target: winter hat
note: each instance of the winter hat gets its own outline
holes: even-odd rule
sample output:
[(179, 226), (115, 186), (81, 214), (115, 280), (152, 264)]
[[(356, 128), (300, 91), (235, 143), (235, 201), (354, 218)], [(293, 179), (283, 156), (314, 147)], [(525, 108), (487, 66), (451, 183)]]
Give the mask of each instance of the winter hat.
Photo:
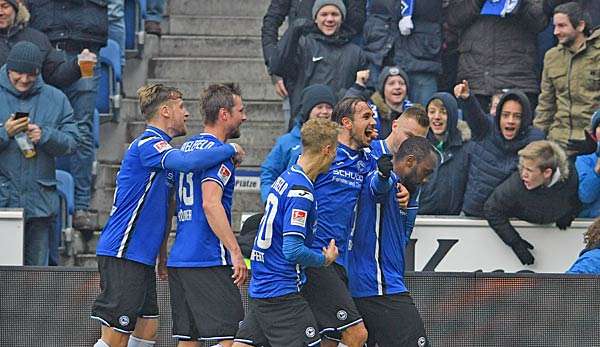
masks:
[(332, 90), (329, 86), (321, 84), (315, 84), (309, 86), (304, 89), (302, 93), (300, 113), (302, 123), (309, 119), (308, 118), (312, 109), (317, 105), (323, 103), (327, 103), (333, 107), (336, 102), (336, 98)]
[(42, 64), (42, 54), (37, 45), (27, 41), (21, 41), (12, 47), (7, 58), (6, 63), (7, 69), (21, 73), (38, 73)]
[(378, 90), (381, 96), (384, 97), (384, 88), (386, 81), (390, 76), (394, 76), (399, 75), (403, 78), (406, 85), (407, 91), (409, 87), (409, 81), (408, 76), (406, 72), (400, 68), (396, 66), (385, 66), (379, 75), (378, 84)]
[(341, 0), (316, 0), (312, 8), (312, 18), (315, 19), (317, 14), (321, 8), (328, 5), (332, 5), (337, 7), (340, 11), (342, 16), (342, 19), (345, 19), (346, 15), (346, 7), (343, 1)]
[(18, 4), (16, 0), (4, 0), (14, 8), (15, 12), (18, 12), (18, 8), (19, 8)]
[(592, 134), (595, 134), (595, 131), (598, 126), (600, 126), (600, 109), (598, 109), (593, 115), (591, 121), (591, 130)]

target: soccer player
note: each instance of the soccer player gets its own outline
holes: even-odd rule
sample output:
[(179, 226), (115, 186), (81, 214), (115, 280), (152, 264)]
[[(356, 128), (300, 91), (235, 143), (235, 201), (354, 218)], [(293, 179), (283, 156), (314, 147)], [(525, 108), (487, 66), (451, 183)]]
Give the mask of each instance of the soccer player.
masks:
[(330, 265), (337, 258), (337, 248), (333, 239), (329, 245), (318, 252), (309, 248), (318, 218), (313, 183), (318, 175), (327, 171), (336, 154), (337, 124), (325, 119), (314, 119), (306, 122), (301, 130), (302, 154), (297, 163), (281, 175), (271, 186), (266, 203), (265, 210), (252, 251), (252, 277), (249, 289), (249, 310), (236, 335), (234, 347), (268, 345), (275, 347), (283, 346), (294, 347), (315, 346), (321, 341), (315, 319), (306, 301), (299, 293), (305, 279), (304, 267), (321, 267)]
[[(199, 346), (201, 340), (218, 340), (221, 346), (231, 347), (239, 322), (245, 317), (239, 290), (247, 278), (247, 269), (239, 246), (231, 228), (231, 213), (233, 192), (235, 184), (235, 166), (232, 160), (226, 159), (206, 170), (178, 173), (177, 217), (178, 223), (176, 237), (167, 262), (173, 322), (173, 336), (178, 339), (178, 346)], [(191, 137), (180, 149), (185, 152), (195, 152), (203, 149), (227, 146), (226, 141), (240, 136), (240, 126), (247, 119), (239, 87), (233, 84), (217, 84), (208, 86), (201, 98), (201, 105), (204, 115), (204, 133)]]
[[(138, 91), (140, 109), (148, 124), (146, 130), (132, 142), (125, 154), (117, 178), (114, 200), (110, 217), (99, 239), (97, 250), (101, 292), (92, 306), (92, 317), (102, 323), (102, 335), (94, 347), (118, 347), (127, 345), (131, 347), (145, 347), (154, 345), (158, 322), (158, 311), (155, 266), (159, 249), (165, 238), (165, 231), (170, 229), (170, 219), (166, 216), (173, 176), (167, 170), (178, 170), (182, 171), (203, 170), (235, 155), (243, 156), (243, 151), (236, 145), (209, 148), (193, 152), (186, 152), (172, 148), (169, 143), (173, 137), (185, 135), (188, 112), (183, 103), (182, 94), (179, 90), (159, 84), (143, 86)], [(162, 269), (166, 259), (161, 258), (159, 264)]]
[[(349, 250), (348, 265), (350, 291), (363, 318), (369, 333), (367, 345), (383, 347), (400, 346), (427, 346), (428, 342), (422, 320), (414, 304), (404, 283), (404, 254), (417, 213), (416, 203), (418, 196), (411, 197), (408, 210), (399, 210), (396, 199), (397, 183), (415, 187), (423, 183), (435, 168), (438, 160), (433, 148), (424, 137), (412, 137), (404, 141), (388, 166), (379, 164), (379, 170), (367, 175), (358, 203), (357, 220), (353, 238), (354, 247)], [(384, 154), (378, 163), (385, 160), (390, 155)]]
[(363, 181), (363, 177), (374, 168), (375, 162), (366, 150), (377, 135), (373, 113), (365, 100), (359, 97), (350, 97), (342, 100), (335, 106), (332, 117), (333, 121), (341, 125), (336, 157), (328, 171), (318, 176), (314, 184), (316, 201), (319, 208), (319, 216), (314, 240), (310, 246), (314, 250), (319, 251), (334, 239), (339, 251), (339, 256), (333, 265), (326, 267), (311, 267), (306, 270), (307, 282), (302, 291), (314, 314), (322, 334), (330, 340), (322, 340), (322, 346), (336, 346), (335, 340), (341, 340), (343, 345), (358, 347), (363, 345), (367, 337), (367, 330), (347, 288), (347, 275), (344, 267), (346, 250), (353, 223), (354, 210)]

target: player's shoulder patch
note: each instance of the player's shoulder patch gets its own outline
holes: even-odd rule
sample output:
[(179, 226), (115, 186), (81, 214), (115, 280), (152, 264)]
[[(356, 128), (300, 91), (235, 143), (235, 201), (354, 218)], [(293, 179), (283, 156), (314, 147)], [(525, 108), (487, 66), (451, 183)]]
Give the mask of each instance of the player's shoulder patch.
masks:
[(226, 185), (231, 177), (232, 175), (232, 171), (223, 163), (221, 165), (217, 174), (223, 185)]
[(302, 198), (306, 199), (310, 201), (314, 201), (314, 197), (312, 193), (309, 188), (304, 186), (298, 185), (293, 185), (288, 192), (287, 197), (294, 198), (294, 197), (298, 198)]
[(156, 151), (160, 153), (172, 148), (172, 147), (167, 141), (163, 140), (156, 142), (153, 146)]
[(308, 211), (300, 209), (292, 209), (291, 217), (290, 221), (290, 225), (302, 227), (306, 227), (306, 222), (308, 215)]

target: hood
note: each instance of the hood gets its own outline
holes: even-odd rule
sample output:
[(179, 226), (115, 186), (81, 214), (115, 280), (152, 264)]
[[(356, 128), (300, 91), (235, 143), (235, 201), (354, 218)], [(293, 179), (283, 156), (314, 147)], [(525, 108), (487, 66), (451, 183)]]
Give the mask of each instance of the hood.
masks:
[(519, 102), (523, 108), (521, 125), (518, 133), (516, 137), (511, 141), (524, 137), (527, 133), (529, 128), (532, 124), (533, 120), (533, 116), (531, 108), (529, 101), (527, 97), (522, 91), (515, 89), (510, 89), (502, 96), (498, 103), (494, 120), (496, 130), (501, 134), (500, 129), (500, 119), (501, 111), (505, 102), (512, 100)]
[[(458, 105), (456, 99), (451, 94), (444, 92), (440, 92), (432, 95), (429, 100), (426, 107), (428, 107), (432, 100), (437, 99), (441, 100), (447, 111), (448, 118), (447, 121), (447, 138), (445, 147), (462, 145), (464, 140), (461, 132), (458, 128)], [(427, 137), (433, 143), (437, 143), (437, 140), (431, 130), (429, 130)]]
[(6, 64), (0, 68), (0, 88), (13, 95), (17, 98), (23, 98), (27, 96), (37, 94), (42, 87), (44, 83), (42, 78), (39, 74), (32, 88), (26, 92), (22, 93), (15, 89), (15, 88), (9, 80), (8, 75)]

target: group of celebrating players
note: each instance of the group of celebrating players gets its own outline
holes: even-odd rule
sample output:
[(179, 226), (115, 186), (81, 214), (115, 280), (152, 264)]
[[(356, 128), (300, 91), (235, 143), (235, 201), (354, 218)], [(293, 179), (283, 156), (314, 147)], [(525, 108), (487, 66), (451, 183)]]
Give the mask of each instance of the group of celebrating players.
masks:
[[(422, 320), (404, 283), (404, 249), (409, 240), (417, 214), (419, 186), (435, 168), (437, 161), (434, 149), (424, 137), (430, 122), (423, 108), (411, 107), (393, 122), (391, 135), (379, 141), (373, 112), (365, 100), (358, 97), (345, 98), (335, 105), (331, 119), (308, 119), (301, 128), (302, 154), (271, 186), (252, 250), (248, 313), (244, 314), (239, 289), (247, 279), (248, 271), (230, 224), (236, 167), (246, 155), (241, 147), (226, 141), (240, 136), (239, 129), (246, 117), (239, 87), (232, 84), (211, 85), (202, 93), (201, 106), (204, 116), (204, 132), (190, 137), (178, 150), (169, 144), (173, 137), (185, 135), (188, 114), (179, 90), (159, 84), (153, 84), (139, 89), (140, 108), (148, 123), (147, 129), (131, 143), (124, 157), (118, 176), (111, 215), (100, 237), (97, 249), (101, 291), (92, 307), (92, 317), (102, 322), (102, 335), (94, 347), (119, 346), (143, 347), (154, 346), (158, 325), (155, 263), (160, 278), (169, 278), (174, 338), (178, 338), (178, 346), (198, 346), (202, 340), (217, 340), (221, 346), (351, 346), (429, 346)], [(178, 220), (175, 240), (167, 260), (167, 234), (170, 230), (170, 218), (175, 211)], [(170, 203), (173, 189), (177, 204)]]

